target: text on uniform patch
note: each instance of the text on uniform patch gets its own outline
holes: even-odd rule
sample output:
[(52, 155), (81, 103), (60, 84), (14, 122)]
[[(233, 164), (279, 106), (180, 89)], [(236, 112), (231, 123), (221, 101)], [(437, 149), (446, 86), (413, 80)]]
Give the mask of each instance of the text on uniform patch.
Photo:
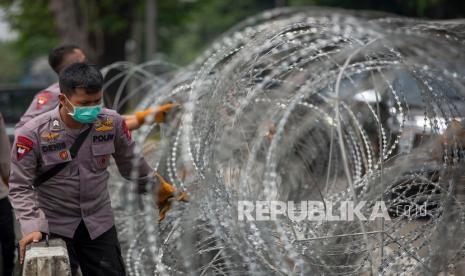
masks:
[(41, 146), (42, 152), (52, 152), (61, 150), (66, 149), (66, 143), (64, 142), (59, 143), (52, 144)]
[(108, 141), (113, 140), (114, 136), (114, 134), (105, 134), (103, 135), (94, 135), (93, 138), (93, 142), (104, 142)]

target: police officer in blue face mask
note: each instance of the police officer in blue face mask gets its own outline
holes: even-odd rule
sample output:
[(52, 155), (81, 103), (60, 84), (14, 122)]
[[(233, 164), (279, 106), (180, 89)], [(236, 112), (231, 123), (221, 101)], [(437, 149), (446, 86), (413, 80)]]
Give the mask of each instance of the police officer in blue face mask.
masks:
[[(84, 63), (75, 63), (67, 68), (60, 74), (59, 83), (62, 94), (59, 95), (60, 106), (31, 120), (18, 130), (13, 144), (9, 195), (17, 216), (20, 222), (23, 238), (20, 242), (20, 260), (23, 260), (25, 247), (28, 243), (38, 241), (47, 233), (63, 238), (67, 243), (73, 274), (79, 264), (84, 275), (124, 275), (124, 268), (116, 232), (107, 184), (109, 177), (107, 169), (110, 157), (112, 155), (122, 176), (130, 180), (133, 169), (138, 171), (137, 183), (144, 187), (148, 184), (154, 184), (158, 195), (157, 202), (160, 208), (164, 208), (168, 198), (174, 195), (176, 189), (167, 183), (161, 183), (155, 178), (153, 170), (142, 157), (134, 152), (135, 144), (123, 118), (113, 110), (102, 108), (102, 93), (103, 78), (100, 72), (94, 67)], [(134, 164), (139, 164), (135, 169)]]

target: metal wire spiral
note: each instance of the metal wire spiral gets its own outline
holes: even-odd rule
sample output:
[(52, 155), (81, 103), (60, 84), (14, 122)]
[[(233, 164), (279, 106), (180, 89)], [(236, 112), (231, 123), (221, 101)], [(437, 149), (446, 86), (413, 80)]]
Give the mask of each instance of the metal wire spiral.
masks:
[[(138, 196), (134, 185), (122, 181), (113, 167), (112, 192), (120, 238), (123, 242), (129, 275), (340, 275), (436, 275), (440, 272), (456, 273), (458, 265), (463, 262), (465, 225), (463, 204), (464, 186), (460, 136), (445, 145), (438, 142), (454, 120), (460, 121), (465, 112), (465, 58), (464, 53), (465, 21), (434, 22), (395, 17), (384, 14), (311, 8), (271, 10), (242, 22), (217, 40), (190, 66), (180, 69), (155, 61), (139, 65), (118, 62), (110, 68), (120, 70), (121, 89), (130, 87), (132, 92), (125, 99), (118, 95), (115, 109), (129, 100), (139, 99), (138, 110), (172, 101), (182, 103), (182, 107), (164, 124), (147, 125), (132, 134), (149, 162), (172, 184), (190, 193), (190, 203), (177, 203), (164, 221), (158, 223), (158, 214), (152, 195)], [(346, 201), (368, 202), (360, 212), (368, 216), (376, 201), (385, 201), (392, 220), (359, 221), (295, 221), (283, 216), (271, 221), (238, 221), (238, 204), (240, 200), (289, 201), (316, 200), (340, 204)]]

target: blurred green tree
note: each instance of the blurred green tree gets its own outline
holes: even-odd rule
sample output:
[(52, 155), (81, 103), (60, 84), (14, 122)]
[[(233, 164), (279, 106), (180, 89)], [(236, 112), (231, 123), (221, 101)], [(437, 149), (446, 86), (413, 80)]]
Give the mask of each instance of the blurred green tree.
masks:
[(48, 52), (53, 47), (58, 43), (59, 39), (54, 27), (53, 17), (47, 6), (47, 0), (37, 0), (33, 1), (19, 0), (0, 0), (0, 7), (6, 8), (6, 18), (13, 29), (18, 31), (18, 37), (13, 43), (17, 54), (24, 59), (31, 59)]
[(128, 0), (36, 0), (32, 1), (22, 0), (0, 0), (0, 6), (6, 9), (8, 19), (13, 29), (17, 30), (19, 35), (16, 43), (18, 50), (25, 59), (30, 59), (47, 53), (59, 43), (72, 43), (80, 45), (92, 59), (102, 64), (107, 64), (125, 58), (125, 48), (135, 11), (140, 3)]
[(193, 59), (216, 38), (231, 27), (250, 16), (254, 15), (264, 10), (273, 8), (277, 4), (273, 1), (267, 0), (205, 0), (194, 2), (178, 1), (178, 7), (177, 18), (170, 17), (170, 13), (164, 13), (166, 5), (173, 5), (171, 0), (160, 0), (160, 23), (159, 35), (161, 50), (166, 53), (169, 59), (176, 63), (185, 64)]
[[(145, 1), (113, 0), (38, 0), (31, 1), (21, 0), (0, 0), (0, 6), (6, 9), (11, 26), (20, 33), (16, 44), (22, 57), (29, 59), (44, 54), (61, 42), (75, 43), (83, 47), (92, 59), (102, 64), (108, 64), (118, 60), (126, 59), (125, 53), (128, 40), (135, 40), (135, 45), (140, 61), (146, 58), (144, 54), (146, 37), (143, 26), (145, 11)], [(177, 63), (184, 64), (191, 60), (211, 41), (233, 25), (247, 17), (275, 6), (274, 1), (262, 0), (226, 0), (222, 1), (212, 0), (156, 0), (157, 17), (156, 22), (156, 30), (157, 52), (164, 55), (168, 60)]]
[[(0, 6), (7, 9), (8, 18), (13, 28), (20, 33), (16, 42), (17, 50), (23, 58), (30, 58), (46, 53), (60, 42), (72, 42), (81, 45), (93, 60), (103, 65), (129, 58), (133, 61), (140, 62), (147, 59), (147, 55), (154, 55), (147, 50), (146, 41), (152, 37), (145, 34), (150, 28), (145, 28), (148, 1), (110, 0), (0, 0)], [(155, 32), (153, 47), (157, 54), (176, 64), (183, 65), (191, 61), (219, 35), (242, 20), (261, 11), (278, 6), (320, 5), (353, 9), (365, 9), (386, 11), (403, 15), (436, 18), (456, 18), (465, 16), (465, 1), (461, 0), (345, 0), (175, 0), (150, 0), (156, 7), (155, 27), (150, 30)]]
[(22, 67), (20, 61), (21, 59), (18, 53), (14, 44), (10, 42), (0, 42), (0, 53), (2, 53), (2, 57), (0, 60), (0, 72), (3, 72), (0, 75), (0, 84), (8, 84), (17, 83), (20, 79), (22, 71)]

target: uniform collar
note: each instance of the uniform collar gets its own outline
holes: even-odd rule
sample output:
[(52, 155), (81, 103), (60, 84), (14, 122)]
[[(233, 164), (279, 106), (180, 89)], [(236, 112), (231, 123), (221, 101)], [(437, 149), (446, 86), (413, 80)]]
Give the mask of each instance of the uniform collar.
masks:
[(59, 105), (50, 113), (52, 113), (50, 123), (50, 131), (53, 132), (66, 131), (67, 134), (73, 137), (80, 133), (81, 132), (87, 129), (89, 126), (92, 127), (92, 124), (88, 124), (88, 126), (85, 125), (85, 126), (80, 129), (72, 129), (67, 127), (62, 119), (60, 115), (60, 110), (59, 112), (60, 105)]
[(51, 85), (46, 89), (45, 90), (58, 95), (59, 94), (61, 93), (59, 83), (57, 82)]
[(64, 130), (64, 123), (61, 118), (59, 110), (60, 106), (59, 104), (51, 113), (50, 128), (51, 131), (59, 131)]

